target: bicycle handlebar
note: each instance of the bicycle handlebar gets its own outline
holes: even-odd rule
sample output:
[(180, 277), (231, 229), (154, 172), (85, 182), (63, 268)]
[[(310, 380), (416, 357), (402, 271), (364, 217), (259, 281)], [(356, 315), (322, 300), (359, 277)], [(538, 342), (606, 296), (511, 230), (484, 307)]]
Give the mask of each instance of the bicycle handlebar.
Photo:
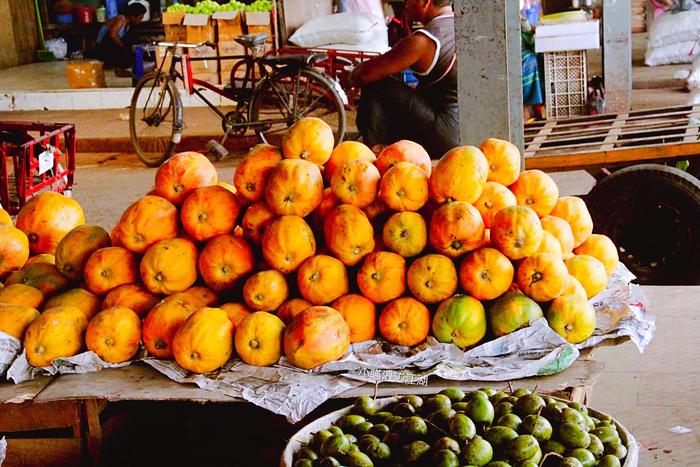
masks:
[(168, 42), (159, 42), (155, 43), (159, 46), (170, 47), (193, 48), (196, 48), (204, 46), (207, 46), (213, 49), (216, 49), (216, 45), (214, 43), (207, 41), (197, 43), (190, 43)]

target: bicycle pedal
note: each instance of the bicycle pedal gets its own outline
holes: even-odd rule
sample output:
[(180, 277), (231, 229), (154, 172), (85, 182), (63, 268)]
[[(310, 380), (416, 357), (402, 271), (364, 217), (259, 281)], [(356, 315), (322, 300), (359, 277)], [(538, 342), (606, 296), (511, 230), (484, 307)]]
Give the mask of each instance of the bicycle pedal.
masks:
[(207, 149), (209, 153), (216, 159), (214, 160), (220, 161), (225, 160), (231, 153), (221, 144), (217, 141), (212, 139), (207, 144)]

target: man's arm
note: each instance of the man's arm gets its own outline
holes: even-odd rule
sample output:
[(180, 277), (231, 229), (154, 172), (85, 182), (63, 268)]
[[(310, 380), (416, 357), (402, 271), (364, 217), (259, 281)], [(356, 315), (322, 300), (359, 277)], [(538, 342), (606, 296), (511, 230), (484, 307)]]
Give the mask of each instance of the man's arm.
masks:
[(378, 81), (412, 67), (416, 65), (423, 65), (426, 70), (435, 53), (436, 47), (435, 43), (423, 34), (413, 34), (398, 42), (390, 51), (380, 56), (362, 63), (354, 69), (350, 77), (351, 85), (361, 86)]
[(120, 30), (125, 24), (126, 20), (119, 16), (110, 27), (109, 34), (112, 40), (120, 47), (125, 51), (129, 54), (129, 52), (119, 35)]

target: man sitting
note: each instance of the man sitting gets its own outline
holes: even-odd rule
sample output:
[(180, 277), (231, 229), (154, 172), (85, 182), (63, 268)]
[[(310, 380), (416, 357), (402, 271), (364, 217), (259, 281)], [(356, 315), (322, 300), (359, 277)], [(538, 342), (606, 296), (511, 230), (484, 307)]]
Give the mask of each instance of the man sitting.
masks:
[[(357, 126), (366, 144), (371, 146), (390, 144), (402, 139), (409, 139), (421, 143), (432, 157), (439, 158), (450, 149), (459, 145), (459, 122), (457, 96), (457, 76), (454, 21), (451, 0), (406, 0), (404, 13), (408, 24), (419, 21), (423, 27), (400, 41), (387, 53), (363, 63), (354, 69), (350, 78), (351, 84), (361, 86), (362, 90), (357, 116)], [(408, 68), (413, 71), (419, 83), (415, 89), (404, 84), (393, 76)]]
[(94, 56), (98, 59), (104, 62), (107, 68), (115, 67), (115, 75), (125, 77), (131, 76), (130, 68), (132, 63), (132, 54), (131, 47), (133, 44), (132, 35), (130, 32), (131, 27), (141, 22), (146, 12), (146, 8), (140, 3), (128, 4), (124, 15), (118, 15), (111, 19), (100, 28), (96, 41), (97, 45)]

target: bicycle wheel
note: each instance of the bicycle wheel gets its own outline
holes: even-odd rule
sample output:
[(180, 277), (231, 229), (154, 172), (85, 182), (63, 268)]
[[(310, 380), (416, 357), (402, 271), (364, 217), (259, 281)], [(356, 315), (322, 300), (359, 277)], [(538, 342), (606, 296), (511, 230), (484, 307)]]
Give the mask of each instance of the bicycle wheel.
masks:
[(129, 118), (131, 142), (139, 158), (149, 167), (157, 167), (174, 152), (175, 145), (179, 142), (182, 125), (182, 106), (179, 94), (172, 82), (165, 74), (148, 73), (137, 83), (131, 102)]
[(279, 146), (285, 130), (303, 117), (319, 117), (330, 125), (334, 133), (336, 145), (344, 139), (346, 127), (346, 115), (343, 103), (331, 80), (313, 69), (304, 67), (300, 68), (287, 67), (274, 74), (268, 79), (261, 82), (254, 90), (249, 109), (249, 122), (263, 142)]

